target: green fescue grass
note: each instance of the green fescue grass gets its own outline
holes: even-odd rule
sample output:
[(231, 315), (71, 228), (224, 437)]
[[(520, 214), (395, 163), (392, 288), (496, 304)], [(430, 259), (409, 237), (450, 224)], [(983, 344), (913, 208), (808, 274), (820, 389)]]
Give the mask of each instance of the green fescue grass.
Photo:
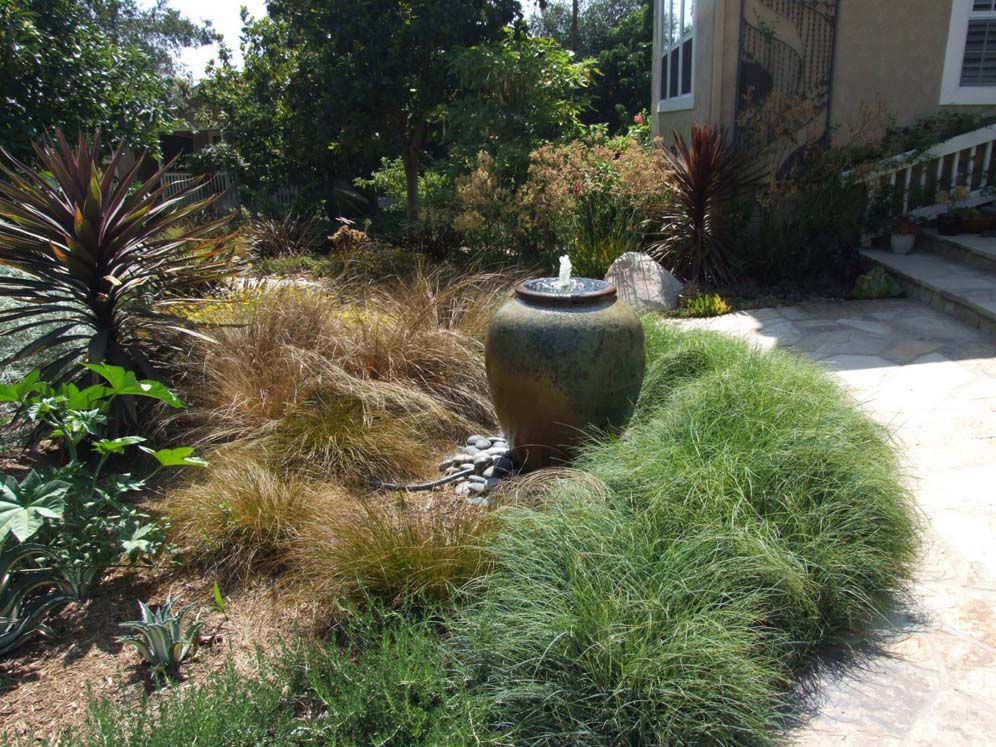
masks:
[(775, 745), (785, 740), (787, 706), (795, 674), (811, 660), (814, 648), (860, 633), (901, 597), (916, 557), (918, 522), (888, 434), (862, 414), (827, 374), (805, 361), (782, 353), (760, 352), (718, 335), (677, 330), (647, 319), (648, 369), (633, 421), (623, 436), (594, 439), (577, 462), (581, 473), (552, 472), (543, 491), (536, 477), (497, 515), (495, 529), (467, 537), (487, 551), (487, 560), (444, 615), (368, 612), (355, 618), (338, 644), (283, 653), (275, 674), (248, 685), (225, 677), (179, 696), (159, 713), (98, 707), (90, 727), (66, 745), (246, 744), (415, 745), (700, 745)]
[(780, 739), (780, 711), (793, 674), (816, 646), (862, 630), (903, 590), (916, 554), (917, 523), (888, 434), (856, 410), (843, 391), (814, 365), (784, 354), (750, 351), (743, 344), (711, 334), (680, 331), (647, 323), (648, 372), (633, 424), (621, 438), (592, 443), (578, 464), (605, 487), (593, 490), (590, 481), (563, 484), (544, 509), (514, 509), (505, 516), (505, 530), (492, 546), (498, 570), (485, 581), (482, 598), (463, 612), (455, 630), (462, 657), (471, 664), (502, 723), (518, 725), (528, 744), (765, 745)]

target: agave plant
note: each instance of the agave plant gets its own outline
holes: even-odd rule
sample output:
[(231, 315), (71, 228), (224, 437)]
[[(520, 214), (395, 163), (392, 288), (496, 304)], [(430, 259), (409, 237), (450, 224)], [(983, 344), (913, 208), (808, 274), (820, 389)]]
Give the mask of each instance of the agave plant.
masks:
[(663, 216), (657, 241), (649, 247), (649, 253), (684, 280), (709, 286), (722, 285), (733, 281), (735, 233), (733, 210), (736, 198), (758, 182), (761, 172), (747, 161), (735, 142), (727, 136), (722, 128), (705, 125), (692, 125), (689, 145), (680, 134), (674, 132), (674, 152), (664, 147), (662, 153), (672, 173), (675, 201), (673, 208)]
[(203, 623), (198, 619), (194, 620), (184, 629), (184, 619), (194, 605), (189, 605), (177, 611), (173, 611), (174, 601), (170, 596), (163, 605), (153, 608), (140, 601), (141, 620), (120, 623), (120, 627), (137, 631), (136, 635), (119, 637), (117, 641), (134, 646), (144, 660), (150, 664), (154, 672), (169, 674), (175, 671), (181, 662), (196, 651), (198, 634)]
[(143, 158), (126, 169), (120, 144), (106, 164), (102, 163), (99, 132), (90, 139), (81, 134), (74, 149), (57, 129), (55, 139), (33, 143), (39, 168), (33, 168), (3, 151), (8, 164), (0, 164), (0, 262), (17, 272), (0, 278), (0, 295), (20, 302), (0, 312), (1, 335), (31, 332), (32, 340), (0, 364), (6, 365), (36, 354), (49, 354), (42, 376), (50, 382), (76, 378), (85, 362), (118, 364), (150, 375), (149, 347), (164, 342), (163, 328), (196, 334), (183, 319), (165, 312), (164, 302), (226, 273), (231, 268), (221, 240), (215, 236), (224, 218), (191, 227), (185, 222), (211, 204), (215, 196), (191, 202), (191, 195), (201, 184), (195, 180), (166, 196), (163, 176), (173, 163), (167, 163), (144, 182), (138, 178)]
[(5, 656), (22, 644), (34, 633), (51, 633), (44, 620), (51, 611), (77, 598), (72, 586), (58, 570), (31, 568), (31, 562), (39, 557), (52, 555), (44, 546), (33, 544), (12, 544), (4, 541), (0, 546), (0, 657)]

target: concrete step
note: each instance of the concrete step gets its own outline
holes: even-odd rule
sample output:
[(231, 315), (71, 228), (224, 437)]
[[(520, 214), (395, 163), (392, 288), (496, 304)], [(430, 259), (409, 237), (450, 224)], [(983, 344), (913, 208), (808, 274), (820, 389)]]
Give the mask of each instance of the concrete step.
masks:
[(917, 251), (925, 251), (958, 261), (976, 268), (996, 273), (996, 237), (970, 234), (961, 234), (953, 236), (942, 236), (933, 229), (926, 229), (921, 232), (917, 240)]
[[(909, 295), (939, 310), (952, 315), (970, 325), (996, 337), (996, 273), (947, 256), (923, 252), (900, 255), (881, 250), (867, 249), (861, 252), (868, 259), (882, 266), (897, 279)], [(970, 237), (955, 237), (961, 239)]]

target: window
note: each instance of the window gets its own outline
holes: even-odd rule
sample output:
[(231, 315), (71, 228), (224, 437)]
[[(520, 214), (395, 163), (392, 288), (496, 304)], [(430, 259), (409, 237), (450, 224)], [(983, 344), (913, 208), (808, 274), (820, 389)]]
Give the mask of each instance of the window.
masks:
[(660, 71), (660, 98), (657, 111), (668, 111), (686, 109), (691, 109), (693, 105), (694, 57), (694, 24), (695, 0), (658, 0), (661, 48)]
[(981, 105), (996, 104), (996, 0), (953, 0), (951, 18), (943, 74), (940, 104)]

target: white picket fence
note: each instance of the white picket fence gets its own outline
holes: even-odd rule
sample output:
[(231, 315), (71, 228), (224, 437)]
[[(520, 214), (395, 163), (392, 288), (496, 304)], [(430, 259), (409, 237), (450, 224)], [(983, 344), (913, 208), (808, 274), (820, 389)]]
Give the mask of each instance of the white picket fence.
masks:
[[(230, 172), (219, 171), (183, 199), (183, 203), (189, 203), (220, 193), (221, 197), (211, 206), (218, 211), (226, 211), (239, 208), (241, 204), (239, 191)], [(172, 197), (196, 178), (193, 174), (186, 172), (168, 172), (162, 176), (165, 185), (164, 196)], [(299, 191), (296, 187), (282, 187), (267, 194), (268, 200), (284, 208), (290, 208)]]
[(971, 132), (965, 133), (938, 144), (921, 153), (913, 151), (895, 156), (876, 164), (872, 173), (858, 177), (869, 186), (870, 194), (880, 192), (887, 187), (893, 190), (897, 206), (901, 206), (901, 211), (915, 217), (932, 218), (946, 210), (948, 205), (937, 203), (937, 192), (949, 192), (957, 186), (965, 186), (969, 192), (968, 200), (959, 201), (959, 206), (972, 207), (994, 199), (994, 144), (996, 140), (996, 125), (990, 125)]

